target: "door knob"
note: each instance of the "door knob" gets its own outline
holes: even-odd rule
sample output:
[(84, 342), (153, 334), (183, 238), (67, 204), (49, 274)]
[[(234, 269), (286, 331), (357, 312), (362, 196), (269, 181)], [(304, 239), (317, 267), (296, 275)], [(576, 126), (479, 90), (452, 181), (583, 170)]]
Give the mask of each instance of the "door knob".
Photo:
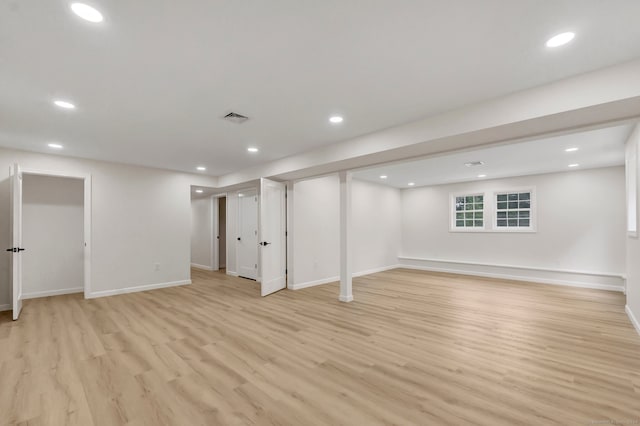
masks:
[(260, 244), (258, 245), (265, 246), (269, 245), (272, 243), (266, 242), (261, 242), (257, 244)]
[(241, 241), (241, 238), (239, 237), (236, 239), (239, 241)]

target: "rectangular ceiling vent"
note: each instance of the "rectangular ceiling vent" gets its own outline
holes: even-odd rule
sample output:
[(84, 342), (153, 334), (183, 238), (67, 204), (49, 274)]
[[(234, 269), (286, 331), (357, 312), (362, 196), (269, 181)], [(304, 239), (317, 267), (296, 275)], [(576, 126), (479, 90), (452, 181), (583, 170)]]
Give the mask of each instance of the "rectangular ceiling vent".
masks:
[(223, 119), (230, 121), (234, 123), (239, 124), (243, 123), (249, 119), (249, 118), (243, 115), (234, 112), (230, 112), (223, 117)]
[(465, 163), (466, 168), (467, 167), (473, 167), (485, 165), (483, 161), (472, 161)]

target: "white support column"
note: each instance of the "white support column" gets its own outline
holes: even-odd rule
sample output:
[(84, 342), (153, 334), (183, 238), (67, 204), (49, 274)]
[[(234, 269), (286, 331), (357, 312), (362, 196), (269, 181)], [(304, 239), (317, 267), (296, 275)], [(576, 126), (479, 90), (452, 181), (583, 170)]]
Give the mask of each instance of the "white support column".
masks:
[(352, 214), (351, 181), (352, 176), (350, 172), (339, 172), (340, 182), (340, 293), (339, 300), (343, 302), (350, 302), (353, 300), (352, 287), (352, 227), (351, 218)]

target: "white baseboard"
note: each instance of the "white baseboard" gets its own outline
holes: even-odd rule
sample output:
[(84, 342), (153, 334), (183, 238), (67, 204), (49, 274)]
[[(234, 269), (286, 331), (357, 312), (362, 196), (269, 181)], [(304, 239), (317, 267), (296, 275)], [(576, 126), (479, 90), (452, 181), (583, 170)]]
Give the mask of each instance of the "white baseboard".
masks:
[(230, 271), (228, 270), (227, 269), (226, 274), (231, 276), (238, 277), (238, 273), (234, 271)]
[(333, 276), (335, 277), (331, 277), (323, 279), (305, 282), (297, 284), (292, 285), (291, 288), (293, 290), (298, 290), (319, 285), (321, 285), (336, 282), (340, 280), (340, 276)]
[[(289, 288), (293, 290), (297, 290), (315, 286), (320, 285), (341, 281), (339, 276), (335, 276), (327, 278), (295, 284)], [(352, 274), (352, 277), (359, 277), (389, 270), (395, 269), (402, 266), (395, 264), (397, 265), (392, 265), (361, 271)]]
[(352, 277), (359, 277), (372, 274), (386, 271), (399, 268), (399, 267), (403, 267), (399, 264), (396, 264), (392, 265), (376, 268), (353, 273)]
[(639, 335), (640, 333), (640, 323), (631, 310), (628, 304), (625, 307), (625, 311), (627, 314), (631, 322), (638, 333)]
[(152, 290), (191, 284), (191, 280), (181, 280), (183, 281), (178, 281), (145, 285), (112, 290), (100, 291), (90, 293), (86, 298), (89, 299), (124, 294)]
[(625, 280), (623, 274), (541, 268), (507, 265), (498, 265), (459, 261), (435, 259), (427, 259), (404, 257), (399, 257), (400, 267), (411, 269), (467, 275), (492, 278), (560, 285), (584, 288), (625, 292)]
[(192, 263), (190, 264), (192, 268), (200, 269), (209, 271), (213, 271), (214, 269), (213, 267), (202, 265), (194, 263)]
[(5, 311), (11, 310), (12, 308), (11, 304), (1, 304), (0, 307), (0, 312)]
[(75, 288), (71, 288), (56, 290), (43, 291), (37, 292), (23, 293), (22, 299), (30, 299), (62, 295), (78, 293), (84, 293), (84, 287), (77, 287)]

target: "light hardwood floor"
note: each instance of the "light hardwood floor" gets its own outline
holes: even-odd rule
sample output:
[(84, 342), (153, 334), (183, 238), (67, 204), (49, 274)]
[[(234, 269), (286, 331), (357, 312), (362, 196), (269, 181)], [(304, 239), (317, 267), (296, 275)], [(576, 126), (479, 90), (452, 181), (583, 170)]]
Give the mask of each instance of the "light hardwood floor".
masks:
[(337, 284), (280, 293), (261, 299), (257, 283), (216, 273), (193, 270), (194, 285), (91, 300), (74, 295), (26, 301), (21, 320), (12, 323), (8, 312), (0, 314), (0, 424), (49, 425), (179, 425), (254, 424), (441, 425), (592, 424), (605, 421), (640, 422), (640, 339), (624, 313), (624, 296), (618, 293), (400, 270), (390, 271), (354, 279), (355, 302), (346, 305), (337, 301)]

